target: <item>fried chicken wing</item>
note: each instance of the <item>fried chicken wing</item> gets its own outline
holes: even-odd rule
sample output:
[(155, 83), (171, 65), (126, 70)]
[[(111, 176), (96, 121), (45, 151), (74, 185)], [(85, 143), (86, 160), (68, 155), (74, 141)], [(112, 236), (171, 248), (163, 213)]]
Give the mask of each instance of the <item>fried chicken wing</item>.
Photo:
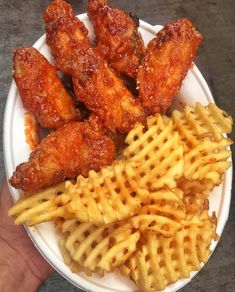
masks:
[(145, 50), (143, 41), (138, 29), (138, 19), (131, 16), (119, 9), (115, 9), (108, 5), (108, 0), (88, 0), (88, 15), (94, 27), (98, 42), (98, 48), (102, 55), (115, 70), (135, 79), (137, 69), (141, 60), (144, 56)]
[(101, 124), (97, 117), (91, 115), (90, 119), (84, 122), (72, 122), (65, 125), (42, 140), (41, 144), (30, 155), (28, 162), (20, 164), (16, 169), (13, 175), (10, 179), (10, 184), (14, 187), (29, 192), (37, 190), (43, 187), (50, 186), (68, 179), (76, 178), (80, 174), (86, 177), (90, 169), (97, 170), (106, 165), (110, 164), (115, 155), (115, 147), (113, 141), (104, 134)]
[[(73, 12), (71, 5), (67, 3), (63, 0), (53, 0), (46, 9), (43, 16), (46, 27), (46, 40), (51, 49), (55, 62), (55, 67), (59, 70), (65, 73), (72, 75), (77, 72), (82, 72), (83, 69), (83, 58), (85, 63), (86, 51), (91, 48), (88, 36), (88, 31), (83, 22), (76, 18)], [(82, 59), (77, 60), (78, 57)]]
[(173, 99), (177, 94), (181, 86), (182, 82), (188, 71), (196, 54), (198, 47), (202, 40), (202, 36), (194, 27), (191, 21), (185, 18), (183, 18), (172, 22), (164, 27), (148, 45), (146, 55), (137, 73), (137, 82), (139, 89), (139, 93), (142, 104), (147, 113), (155, 114), (156, 113), (165, 113), (168, 108), (171, 104)]
[(14, 68), (14, 78), (19, 91), (22, 102), (25, 108), (32, 113), (33, 113), (39, 123), (42, 127), (56, 129), (68, 122), (80, 120), (80, 115), (79, 111), (75, 109), (72, 99), (66, 91), (61, 81), (57, 75), (54, 67), (48, 62), (46, 58), (39, 53), (35, 48), (31, 47), (21, 48), (15, 51), (13, 56)]
[(62, 0), (54, 0), (47, 8), (44, 14), (44, 20), (46, 24), (47, 40), (55, 60), (57, 68), (66, 73), (69, 73), (72, 77), (75, 93), (79, 101), (83, 102), (89, 110), (97, 114), (109, 131), (114, 132), (117, 130), (121, 132), (128, 132), (138, 120), (141, 122), (145, 120), (145, 115), (139, 101), (134, 98), (124, 85), (123, 81), (117, 76), (115, 72), (110, 69), (97, 50), (92, 47), (89, 41), (86, 29), (81, 21), (74, 16), (70, 5)]
[(73, 76), (73, 81), (75, 93), (79, 98), (80, 101), (84, 102), (87, 107), (101, 118), (107, 130), (114, 132), (117, 130), (124, 133), (129, 132), (137, 121), (143, 122), (145, 120), (145, 116), (139, 101), (132, 96), (130, 92), (126, 89), (122, 80), (118, 78), (114, 72), (99, 58), (95, 58), (95, 54), (91, 53), (94, 59), (92, 72), (87, 70), (81, 74)]

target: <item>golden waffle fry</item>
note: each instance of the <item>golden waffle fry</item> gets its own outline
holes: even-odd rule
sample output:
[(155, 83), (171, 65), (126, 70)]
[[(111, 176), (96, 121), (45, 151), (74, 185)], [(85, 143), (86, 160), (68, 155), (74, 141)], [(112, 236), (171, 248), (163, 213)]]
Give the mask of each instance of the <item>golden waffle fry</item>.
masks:
[(164, 289), (168, 284), (176, 281), (181, 278), (189, 277), (191, 271), (200, 269), (200, 263), (202, 262), (206, 263), (210, 254), (210, 246), (212, 239), (216, 239), (216, 235), (215, 230), (216, 226), (214, 218), (209, 217), (206, 211), (199, 216), (195, 216), (186, 222), (181, 230), (175, 233), (172, 237), (168, 238), (161, 236), (157, 236), (152, 232), (148, 232), (141, 237), (142, 244), (138, 250), (121, 266), (121, 272), (125, 275), (129, 275), (132, 280), (137, 284), (141, 291), (154, 291)]
[[(78, 273), (83, 272), (88, 276), (92, 276), (92, 271), (81, 266), (76, 262), (74, 261), (73, 260), (71, 256), (69, 251), (67, 250), (66, 245), (66, 239), (64, 238), (60, 238), (58, 244), (59, 242), (59, 247), (64, 261), (67, 266), (69, 266), (70, 270), (74, 273)], [(101, 277), (103, 274), (104, 273), (100, 273)]]
[(128, 159), (139, 162), (141, 166), (136, 171), (135, 176), (141, 186), (153, 190), (159, 189), (164, 187), (175, 188), (176, 186), (176, 179), (182, 177), (183, 167), (183, 150), (178, 133), (173, 131), (173, 125), (171, 120), (158, 114), (158, 115), (147, 118), (147, 130), (142, 124), (136, 124), (134, 128), (128, 134), (125, 141), (128, 145), (124, 152), (124, 156)]
[(165, 236), (170, 236), (180, 229), (182, 220), (186, 219), (186, 214), (184, 210), (184, 204), (182, 198), (182, 191), (178, 190), (170, 191), (172, 190), (165, 189), (153, 192), (150, 192), (147, 200), (141, 203), (141, 208), (136, 211), (137, 215), (127, 219), (126, 223), (130, 223), (132, 227), (139, 230), (142, 232), (147, 230), (151, 230), (159, 234), (163, 234)]
[(61, 231), (62, 230), (62, 226), (65, 221), (66, 220), (62, 217), (58, 217), (54, 219), (54, 225), (56, 229), (56, 230)]
[(26, 223), (30, 226), (54, 219), (59, 217), (66, 218), (71, 218), (74, 216), (65, 209), (65, 205), (69, 202), (70, 198), (68, 194), (64, 193), (65, 189), (65, 185), (66, 184), (62, 183), (57, 185), (35, 193), (28, 197), (24, 197), (17, 201), (17, 202), (9, 211), (8, 216), (16, 216), (14, 223), (18, 225), (19, 224)]
[(184, 178), (186, 177), (182, 177), (178, 180), (177, 181), (177, 188), (178, 188), (183, 191), (184, 196), (193, 196), (197, 194), (202, 194), (205, 196), (203, 197), (208, 197), (210, 192), (212, 191), (214, 187), (214, 183), (210, 180), (191, 180)]
[(216, 105), (211, 103), (207, 106), (203, 106), (199, 103), (197, 103), (193, 106), (186, 105), (183, 111), (174, 110), (172, 114), (172, 118), (174, 123), (174, 127), (178, 132), (184, 143), (185, 152), (198, 145), (201, 138), (207, 137), (211, 137), (211, 140), (219, 142), (223, 138), (222, 133), (231, 133), (232, 127), (233, 122), (231, 117), (226, 114), (223, 110), (219, 109)]
[(207, 197), (204, 196), (206, 195), (201, 194), (197, 193), (199, 194), (185, 196), (183, 200), (185, 205), (185, 211), (187, 215), (194, 215), (202, 213), (204, 211), (209, 209), (209, 201)]
[(161, 190), (149, 193), (149, 195), (148, 200), (142, 203), (142, 207), (138, 212), (138, 214), (148, 214), (164, 216), (175, 221), (180, 222), (186, 217), (185, 208), (183, 200), (183, 193), (181, 190), (177, 189), (171, 190), (167, 189), (163, 189)]
[(66, 247), (66, 239), (64, 238), (60, 238), (58, 242), (61, 253), (65, 264), (69, 266), (71, 265), (72, 261), (71, 255), (70, 254)]
[[(69, 220), (64, 222), (61, 230), (66, 234), (68, 234), (62, 246), (62, 248), (65, 260), (68, 260), (67, 252), (68, 251), (73, 261), (84, 270), (92, 272), (110, 271), (121, 264), (125, 262), (136, 249), (136, 245), (140, 236), (140, 231), (135, 231), (129, 223), (121, 224), (110, 224), (98, 227), (91, 223), (81, 223), (76, 220)], [(64, 251), (65, 247), (66, 251)]]
[(140, 207), (141, 202), (148, 198), (148, 191), (145, 189), (141, 189), (137, 181), (132, 178), (136, 168), (136, 164), (132, 162), (120, 161), (102, 169), (96, 173), (94, 171), (90, 172), (85, 184), (83, 178), (79, 177), (78, 176), (77, 183), (74, 185), (68, 181), (66, 185), (66, 193), (71, 197), (71, 201), (67, 206), (69, 211), (76, 214), (76, 218), (82, 222), (89, 222), (100, 225), (122, 220), (135, 214), (136, 210)]
[(181, 190), (171, 190), (166, 189), (148, 193), (149, 197), (146, 202), (142, 203), (142, 207), (138, 211), (138, 215), (134, 216), (128, 220), (132, 225), (133, 227), (138, 229), (142, 232), (147, 230), (151, 230), (158, 234), (161, 234), (165, 236), (172, 236), (175, 232), (181, 228), (181, 222), (186, 218), (186, 214), (184, 208), (184, 204), (181, 198), (182, 194)]
[(172, 236), (173, 235), (181, 228), (181, 224), (174, 220), (170, 219), (165, 216), (156, 215), (148, 214), (143, 214), (135, 216), (128, 220), (134, 228), (138, 229), (142, 232), (147, 230), (152, 231), (156, 234), (160, 234), (165, 236), (166, 237)]
[(213, 186), (221, 184), (222, 176), (224, 173), (230, 166), (231, 162), (226, 160), (231, 156), (231, 151), (227, 150), (227, 147), (232, 144), (231, 139), (224, 138), (217, 142), (212, 141), (207, 138), (202, 141), (196, 147), (192, 149), (187, 153), (185, 155), (184, 170), (183, 175), (186, 179), (191, 180), (210, 181), (215, 185)]
[(194, 215), (202, 213), (204, 210), (208, 210), (209, 208), (209, 201), (208, 199), (210, 191), (214, 188), (214, 183), (210, 180), (205, 181), (205, 180), (200, 181), (198, 180), (188, 180), (183, 177), (177, 181), (177, 187), (183, 191), (183, 200), (185, 207), (185, 211), (187, 215)]

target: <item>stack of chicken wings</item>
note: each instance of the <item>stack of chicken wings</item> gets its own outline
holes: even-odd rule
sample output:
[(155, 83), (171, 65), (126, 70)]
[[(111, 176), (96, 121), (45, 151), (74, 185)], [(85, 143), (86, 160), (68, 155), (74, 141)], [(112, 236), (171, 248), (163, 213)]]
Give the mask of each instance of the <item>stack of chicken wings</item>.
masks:
[[(46, 30), (46, 39), (54, 59), (53, 66), (33, 47), (21, 48), (15, 51), (13, 59), (14, 65), (14, 77), (23, 104), (27, 111), (33, 114), (40, 126), (51, 130), (50, 134), (43, 138), (35, 150), (31, 153), (28, 161), (18, 165), (9, 182), (12, 186), (25, 192), (31, 192), (66, 180), (75, 178), (80, 174), (86, 176), (91, 169), (98, 170), (102, 167), (109, 164), (115, 159), (117, 151), (117, 141), (131, 130), (136, 122), (144, 124), (148, 115), (158, 113), (165, 113), (176, 96), (197, 52), (202, 37), (189, 19), (179, 19), (166, 25), (145, 48), (141, 35), (138, 30), (138, 21), (133, 15), (112, 7), (104, 0), (88, 0), (88, 15), (93, 25), (96, 36), (96, 46), (93, 46), (88, 37), (88, 31), (84, 24), (75, 16), (70, 5), (63, 0), (53, 0), (46, 9), (43, 16)], [(70, 95), (57, 74), (57, 70), (70, 77), (74, 94)], [(126, 88), (124, 78), (131, 78), (136, 82), (138, 95)], [(84, 107), (88, 110), (89, 116), (86, 120), (82, 119)]]

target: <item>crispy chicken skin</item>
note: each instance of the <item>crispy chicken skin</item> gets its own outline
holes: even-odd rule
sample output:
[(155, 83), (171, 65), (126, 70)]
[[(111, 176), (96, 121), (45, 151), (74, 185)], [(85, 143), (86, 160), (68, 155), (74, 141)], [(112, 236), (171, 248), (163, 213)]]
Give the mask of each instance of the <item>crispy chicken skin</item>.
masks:
[(24, 107), (34, 115), (39, 123), (42, 127), (56, 129), (60, 127), (64, 124), (71, 121), (77, 121), (80, 119), (80, 115), (79, 111), (75, 109), (72, 98), (70, 96), (66, 91), (61, 81), (57, 75), (54, 67), (48, 62), (46, 58), (39, 53), (34, 47), (27, 47), (25, 48), (21, 48), (15, 51), (13, 56), (14, 68), (14, 76), (20, 95)]
[(88, 38), (87, 31), (82, 22), (74, 16), (71, 6), (63, 0), (54, 0), (47, 8), (44, 14), (44, 20), (46, 25), (47, 41), (50, 47), (55, 60), (56, 67), (63, 72), (69, 73), (72, 77), (75, 93), (79, 101), (83, 102), (88, 109), (97, 114), (108, 130), (112, 132), (119, 131), (124, 133), (129, 131), (137, 121), (142, 122), (145, 120), (145, 115), (142, 107), (139, 101), (134, 98), (124, 85), (123, 81), (108, 66), (97, 50), (92, 47)]
[(102, 55), (115, 70), (128, 76), (136, 79), (136, 72), (140, 62), (144, 56), (145, 52), (144, 44), (141, 36), (138, 30), (138, 20), (119, 9), (115, 9), (110, 6), (106, 0), (89, 0), (87, 9), (89, 17), (94, 27), (98, 42), (98, 48)]
[[(120, 132), (125, 133), (129, 132), (137, 121), (141, 122), (145, 122), (145, 115), (139, 101), (134, 99), (130, 92), (126, 89), (122, 80), (118, 78), (115, 74), (102, 59), (96, 58), (96, 62), (92, 64), (94, 71), (89, 74), (89, 71), (85, 71), (81, 74), (73, 76), (73, 81), (75, 93), (79, 98), (80, 101), (84, 102), (87, 107), (101, 118), (107, 130), (114, 133), (117, 129)], [(95, 54), (93, 57), (95, 61)]]
[(55, 65), (57, 69), (65, 73), (72, 75), (77, 72), (83, 72), (83, 62), (87, 63), (86, 62), (86, 51), (90, 49), (91, 47), (88, 36), (88, 31), (85, 26), (80, 20), (76, 18), (73, 12), (71, 5), (62, 0), (53, 0), (46, 9), (43, 16), (45, 24), (46, 32), (46, 38), (47, 42), (51, 49), (51, 51), (55, 61)]
[(115, 147), (113, 141), (104, 134), (101, 123), (96, 116), (91, 116), (90, 119), (84, 122), (72, 122), (65, 125), (47, 136), (36, 149), (31, 154), (28, 162), (20, 164), (16, 169), (13, 175), (10, 179), (10, 184), (17, 189), (21, 189), (26, 192), (32, 192), (44, 187), (50, 186), (63, 181), (67, 178), (70, 179), (76, 178), (80, 174), (86, 177), (90, 169), (98, 170), (102, 167), (111, 163), (115, 155)]
[(196, 54), (198, 47), (202, 40), (202, 36), (194, 27), (191, 21), (185, 18), (181, 18), (166, 25), (149, 44), (147, 48), (146, 55), (137, 73), (137, 84), (139, 88), (139, 93), (142, 104), (146, 112), (151, 114), (160, 113), (165, 113), (168, 108), (172, 103), (172, 99), (176, 96)]

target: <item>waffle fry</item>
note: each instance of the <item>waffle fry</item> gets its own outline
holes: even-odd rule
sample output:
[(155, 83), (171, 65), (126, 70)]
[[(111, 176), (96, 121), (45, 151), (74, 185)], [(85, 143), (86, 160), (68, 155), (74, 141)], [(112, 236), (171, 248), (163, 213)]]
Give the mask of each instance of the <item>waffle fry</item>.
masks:
[(183, 194), (183, 200), (185, 208), (185, 213), (188, 215), (192, 215), (201, 214), (204, 210), (208, 210), (209, 208), (209, 201), (208, 199), (210, 191), (214, 188), (214, 184), (213, 182), (209, 180), (205, 181), (193, 180), (188, 180), (183, 177), (177, 181), (177, 187), (182, 190)]
[(28, 197), (23, 197), (9, 210), (8, 215), (11, 216), (16, 216), (14, 223), (17, 225), (25, 223), (30, 226), (55, 219), (60, 217), (65, 218), (73, 218), (73, 215), (66, 210), (65, 205), (69, 202), (70, 198), (65, 192), (65, 185), (66, 184), (62, 183), (57, 185), (35, 193)]
[(139, 231), (134, 231), (132, 227), (129, 223), (121, 224), (110, 224), (98, 227), (91, 223), (81, 223), (76, 220), (67, 220), (62, 226), (62, 233), (68, 234), (65, 240), (60, 243), (63, 254), (63, 256), (70, 266), (73, 260), (79, 268), (87, 273), (107, 271), (111, 271), (117, 266), (125, 262), (125, 261), (136, 249), (136, 245), (139, 239), (140, 235)]
[(180, 278), (185, 278), (189, 277), (191, 271), (200, 269), (200, 263), (202, 262), (206, 263), (210, 254), (210, 249), (209, 249), (212, 239), (216, 239), (216, 235), (215, 230), (216, 226), (214, 218), (209, 217), (207, 212), (205, 212), (199, 216), (195, 216), (186, 221), (182, 229), (169, 238), (162, 236), (157, 236), (152, 232), (148, 232), (141, 237), (142, 244), (138, 250), (130, 257), (120, 269), (123, 274), (129, 276), (137, 285), (141, 291), (154, 291), (164, 289), (168, 284), (176, 281)]
[(136, 124), (134, 128), (128, 134), (125, 141), (128, 146), (124, 151), (124, 156), (128, 159), (139, 162), (141, 164), (141, 168), (137, 169), (135, 176), (141, 187), (142, 186), (147, 186), (149, 190), (154, 190), (162, 188), (166, 186), (170, 188), (176, 188), (176, 179), (182, 176), (183, 168), (183, 150), (178, 133), (173, 131), (173, 125), (171, 120), (158, 114), (158, 115), (147, 118), (147, 128), (146, 130), (142, 124)]
[(200, 143), (200, 139), (206, 137), (210, 137), (212, 141), (220, 142), (223, 139), (222, 133), (231, 133), (233, 123), (232, 118), (214, 104), (210, 104), (207, 106), (203, 106), (199, 103), (196, 103), (195, 106), (186, 105), (183, 111), (173, 110), (172, 116), (174, 127), (179, 133), (181, 138), (184, 143), (184, 148), (186, 152), (190, 149), (196, 147)]
[(54, 225), (57, 231), (61, 231), (62, 230), (62, 226), (65, 221), (66, 220), (62, 217), (58, 217), (54, 219)]
[(155, 215), (149, 214), (142, 214), (132, 217), (129, 221), (132, 225), (134, 228), (138, 228), (141, 232), (143, 232), (147, 230), (156, 232), (154, 233), (156, 234), (160, 234), (166, 236), (164, 237), (169, 237), (173, 235), (181, 228), (181, 224), (164, 216)]
[(146, 214), (159, 215), (164, 216), (175, 221), (180, 222), (186, 217), (185, 210), (185, 208), (183, 200), (183, 193), (181, 190), (177, 189), (171, 190), (167, 189), (163, 189), (155, 192), (150, 192), (149, 195), (148, 200), (143, 203), (141, 208), (138, 212), (138, 214)]
[(142, 207), (138, 211), (138, 215), (134, 216), (128, 220), (134, 228), (138, 229), (142, 232), (149, 230), (153, 231), (158, 234), (161, 234), (167, 237), (172, 236), (175, 232), (181, 228), (181, 223), (186, 217), (183, 200), (181, 198), (183, 193), (178, 190), (173, 191), (166, 189), (154, 192), (150, 192), (147, 202), (142, 203)]
[(138, 183), (132, 177), (136, 169), (136, 164), (131, 163), (128, 161), (121, 161), (104, 168), (100, 171), (96, 173), (91, 171), (85, 183), (83, 178), (79, 177), (76, 184), (74, 185), (67, 181), (66, 191), (71, 198), (71, 202), (67, 206), (69, 212), (76, 214), (76, 218), (82, 222), (90, 222), (97, 225), (100, 225), (122, 220), (135, 214), (136, 210), (140, 207), (141, 202), (148, 198), (148, 190), (140, 188)]
[[(69, 251), (67, 250), (66, 245), (66, 239), (64, 238), (60, 238), (58, 242), (59, 244), (60, 251), (63, 258), (65, 264), (70, 268), (71, 272), (76, 273), (84, 272), (88, 277), (92, 276), (92, 271), (79, 265), (77, 262), (73, 261), (72, 257), (71, 256)], [(102, 272), (100, 272), (99, 275), (102, 276), (105, 274)]]
[(231, 166), (231, 162), (226, 160), (231, 156), (231, 151), (227, 150), (227, 147), (232, 144), (232, 140), (224, 138), (218, 142), (214, 142), (207, 138), (202, 141), (193, 149), (186, 153), (184, 157), (185, 159), (183, 177), (189, 180), (209, 181), (215, 186), (220, 184), (222, 180), (222, 177), (226, 170)]
[(61, 253), (65, 264), (69, 266), (71, 266), (72, 260), (72, 258), (69, 252), (66, 247), (66, 239), (64, 238), (60, 238), (58, 242)]
[(184, 197), (185, 211), (186, 214), (189, 215), (195, 215), (200, 214), (204, 211), (209, 209), (209, 202), (208, 198), (203, 195), (198, 193), (192, 196), (188, 196), (190, 195)]
[(208, 197), (210, 192), (212, 191), (214, 187), (214, 183), (210, 180), (191, 180), (184, 178), (186, 177), (182, 177), (178, 180), (177, 181), (177, 188), (178, 188), (183, 191), (184, 196), (193, 196), (197, 194), (203, 194), (204, 197)]
[[(72, 264), (78, 271), (84, 271), (88, 275), (94, 272), (102, 273), (102, 271), (109, 271), (122, 263), (135, 251), (137, 242), (140, 235), (139, 231), (147, 229), (157, 231), (161, 234), (169, 236), (175, 233), (181, 226), (181, 224), (170, 219), (166, 216), (178, 218), (178, 221), (182, 221), (185, 216), (182, 217), (180, 210), (171, 210), (168, 208), (171, 204), (175, 204), (175, 206), (182, 205), (182, 201), (179, 194), (166, 190), (152, 193), (149, 198), (149, 202), (153, 205), (148, 205), (141, 208), (140, 211), (143, 215), (134, 216), (125, 222), (121, 222), (114, 224), (110, 224), (98, 227), (91, 223), (81, 223), (76, 220), (65, 221), (62, 225), (62, 229), (63, 233), (68, 235), (64, 244), (61, 248), (63, 254), (66, 262), (71, 266)], [(110, 242), (113, 244), (119, 243), (112, 250), (108, 251), (106, 249), (111, 247)], [(162, 215), (149, 215), (152, 213), (159, 213)], [(151, 210), (151, 207), (157, 207), (157, 209)], [(125, 251), (122, 254), (121, 248)], [(70, 259), (68, 256), (68, 250), (69, 251)], [(138, 232), (132, 230), (139, 230)], [(68, 262), (68, 257), (70, 261)]]

